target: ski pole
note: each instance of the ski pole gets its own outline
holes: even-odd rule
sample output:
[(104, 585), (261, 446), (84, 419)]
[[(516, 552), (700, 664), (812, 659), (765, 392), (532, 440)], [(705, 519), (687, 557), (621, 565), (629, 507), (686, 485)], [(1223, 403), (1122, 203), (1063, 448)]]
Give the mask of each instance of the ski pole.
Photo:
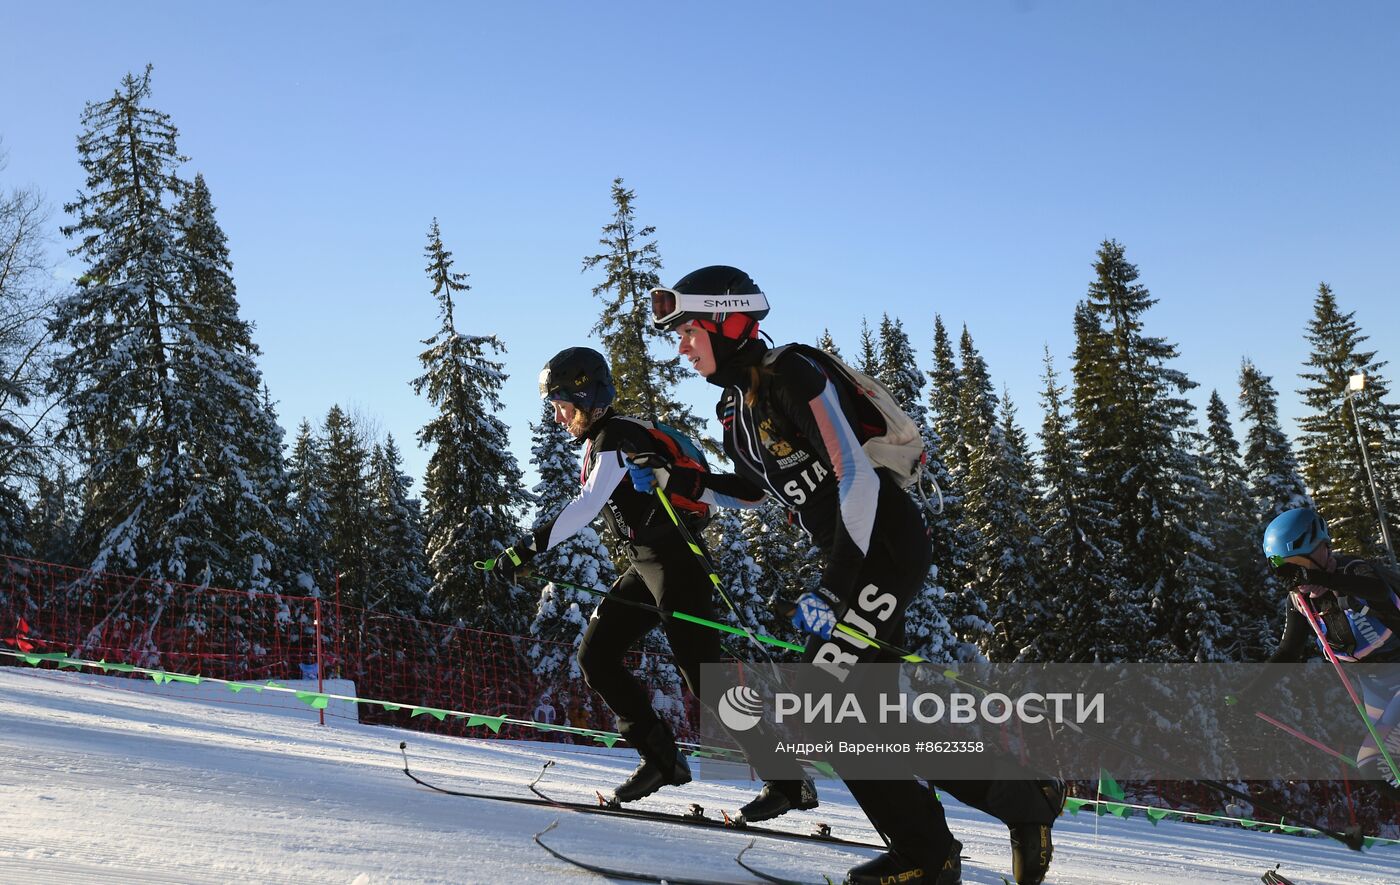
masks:
[[(732, 626), (683, 612), (667, 610), (651, 604), (619, 597), (608, 592), (567, 582), (539, 574), (523, 576), (525, 579), (547, 584), (553, 584), (591, 594), (642, 610), (653, 612), (664, 617), (671, 617), (730, 634), (742, 636), (748, 635), (744, 629)], [(804, 646), (789, 642), (759, 633), (756, 638), (761, 642), (784, 649), (799, 652), (806, 651)]]
[(1316, 740), (1260, 711), (1255, 711), (1255, 716), (1276, 728), (1338, 759), (1352, 767), (1357, 767), (1356, 760)]
[[(658, 483), (652, 487), (662, 506), (683, 540), (707, 574), (714, 588), (739, 623), (744, 624), (745, 619), (726, 591), (716, 569), (690, 531), (680, 519), (673, 508), (669, 499)], [(776, 668), (776, 664), (763, 647), (762, 643), (752, 629), (743, 626), (744, 634), (758, 647), (760, 652)]]
[(1294, 590), (1291, 594), (1299, 608), (1305, 616), (1317, 637), (1325, 655), (1330, 662), (1361, 717), (1371, 738), (1396, 779), (1400, 781), (1400, 769), (1377, 734), (1374, 724), (1367, 712), (1363, 700), (1359, 698), (1349, 678), (1344, 672), (1336, 655), (1326, 640), (1326, 631), (1306, 595)]

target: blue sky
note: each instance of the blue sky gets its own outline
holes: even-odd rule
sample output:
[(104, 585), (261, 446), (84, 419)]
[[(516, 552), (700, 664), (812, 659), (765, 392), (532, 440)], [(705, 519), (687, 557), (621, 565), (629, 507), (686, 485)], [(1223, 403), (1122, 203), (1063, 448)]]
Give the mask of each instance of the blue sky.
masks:
[[(1098, 242), (1117, 238), (1160, 303), (1147, 315), (1148, 330), (1180, 346), (1179, 366), (1201, 385), (1198, 404), (1217, 386), (1233, 411), (1241, 356), (1275, 377), (1286, 418), (1307, 346), (1302, 336), (1319, 280), (1328, 282), (1385, 359), (1400, 349), (1400, 7), (1389, 3), (1003, 2), (974, 3), (469, 3), (13, 4), (4, 17), (9, 38), (0, 66), (0, 136), (9, 155), (0, 186), (35, 185), (54, 203), (55, 254), (62, 206), (82, 185), (75, 146), (83, 103), (108, 97), (125, 73), (155, 64), (153, 105), (173, 115), (190, 172), (204, 173), (229, 238), (244, 316), (256, 323), (263, 370), (289, 432), (304, 415), (318, 422), (333, 402), (359, 412), (396, 436), (416, 478), (427, 461), (414, 436), (431, 413), (407, 386), (438, 317), (423, 269), (427, 226), (434, 217), (473, 289), (456, 312), (464, 331), (499, 334), (508, 347), (505, 419), (524, 464), (540, 366), (557, 349), (584, 342), (599, 308), (589, 292), (599, 276), (579, 271), (610, 215), (609, 182), (620, 175), (637, 194), (638, 221), (655, 226), (668, 283), (701, 264), (731, 263), (751, 272), (775, 305), (765, 328), (779, 341), (812, 340), (827, 326), (847, 353), (854, 351), (861, 317), (900, 316), (927, 370), (935, 311), (955, 333), (967, 323), (999, 386), (1007, 384), (1029, 431), (1038, 430), (1043, 346), (1068, 373), (1073, 305), (1085, 294)], [(694, 380), (681, 393), (710, 415), (713, 389)]]

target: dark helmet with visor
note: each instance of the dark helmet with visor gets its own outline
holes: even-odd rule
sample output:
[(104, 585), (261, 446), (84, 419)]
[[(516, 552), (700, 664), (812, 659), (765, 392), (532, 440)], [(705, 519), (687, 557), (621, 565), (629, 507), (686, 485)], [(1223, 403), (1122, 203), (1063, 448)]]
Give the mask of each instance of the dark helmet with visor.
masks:
[(543, 368), (539, 377), (539, 388), (541, 397), (550, 401), (567, 402), (586, 412), (607, 408), (613, 401), (616, 391), (606, 359), (597, 351), (584, 347), (572, 347), (557, 353)]
[(732, 339), (756, 337), (758, 324), (769, 312), (768, 300), (757, 284), (743, 271), (732, 266), (713, 265), (689, 273), (671, 287), (660, 287), (651, 290), (653, 326), (659, 330), (669, 332), (689, 321), (694, 321), (708, 332)]

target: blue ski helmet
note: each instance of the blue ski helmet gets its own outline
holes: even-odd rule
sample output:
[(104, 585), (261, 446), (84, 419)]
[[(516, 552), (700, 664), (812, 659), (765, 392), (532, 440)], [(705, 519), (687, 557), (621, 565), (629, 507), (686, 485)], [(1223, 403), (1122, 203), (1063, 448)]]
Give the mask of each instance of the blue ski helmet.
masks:
[(557, 353), (543, 368), (539, 377), (540, 394), (545, 399), (572, 403), (577, 408), (585, 412), (603, 409), (612, 404), (616, 391), (606, 359), (598, 352), (586, 347), (572, 347)]
[(1308, 556), (1320, 543), (1330, 540), (1326, 524), (1317, 512), (1310, 508), (1296, 508), (1284, 512), (1271, 521), (1264, 534), (1263, 550), (1275, 567), (1281, 566), (1286, 558), (1292, 556)]

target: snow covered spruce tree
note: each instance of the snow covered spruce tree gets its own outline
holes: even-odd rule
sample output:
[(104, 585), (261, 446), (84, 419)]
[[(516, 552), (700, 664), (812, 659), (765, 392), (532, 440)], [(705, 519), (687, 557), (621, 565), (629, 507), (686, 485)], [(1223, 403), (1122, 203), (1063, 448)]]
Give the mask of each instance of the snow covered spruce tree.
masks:
[[(754, 556), (756, 546), (768, 552), (776, 538), (772, 535), (751, 535), (754, 524), (746, 522), (744, 518), (749, 511), (718, 509), (707, 529), (708, 546), (727, 595), (738, 611), (733, 611), (719, 598), (715, 598), (717, 620), (731, 625), (770, 635), (780, 628), (779, 619), (767, 606), (767, 596), (775, 585), (764, 582), (764, 571)], [(722, 643), (738, 657), (744, 659), (762, 659), (765, 655), (775, 660), (783, 659), (783, 650), (766, 644), (761, 652), (748, 637), (736, 636), (721, 637)], [(790, 581), (792, 572), (785, 579)]]
[(470, 291), (465, 274), (453, 271), (451, 253), (444, 247), (436, 218), (428, 231), (427, 273), (440, 309), (441, 325), (420, 356), (425, 372), (412, 382), (413, 389), (437, 409), (437, 415), (418, 431), (419, 444), (431, 450), (424, 487), (427, 549), (433, 580), (431, 592), (435, 608), (475, 627), (516, 634), (526, 631), (535, 607), (533, 594), (472, 567), (474, 562), (494, 554), (497, 545), (510, 543), (520, 533), (517, 521), (528, 502), (519, 467), (509, 448), (508, 429), (498, 416), (502, 408), (499, 393), (506, 379), (501, 363), (492, 357), (505, 351), (495, 335), (470, 335), (457, 330), (454, 317), (454, 295)]
[(817, 340), (816, 345), (818, 348), (836, 357), (841, 358), (841, 354), (837, 345), (828, 328), (824, 329), (822, 334)]
[(308, 421), (303, 418), (287, 461), (289, 492), (288, 503), (291, 523), (286, 553), (293, 584), (299, 593), (327, 596), (334, 585), (335, 564), (331, 561), (327, 510), (326, 469), (320, 443)]
[(74, 294), (59, 303), (50, 330), (69, 351), (55, 362), (54, 385), (68, 416), (61, 438), (78, 455), (86, 504), (79, 533), (78, 552), (95, 568), (132, 572), (158, 579), (258, 590), (270, 588), (283, 519), (265, 483), (280, 455), (280, 439), (261, 399), (250, 326), (238, 318), (227, 249), (205, 187), (191, 188), (178, 178), (177, 131), (167, 115), (149, 107), (150, 67), (140, 77), (128, 75), (110, 99), (86, 105), (78, 149), (87, 180), (77, 199), (65, 208), (75, 219), (63, 232), (80, 240), (72, 252), (88, 264)]
[(1194, 452), (1194, 419), (1185, 392), (1196, 385), (1168, 363), (1177, 356), (1176, 346), (1145, 333), (1141, 317), (1156, 300), (1138, 280), (1138, 269), (1126, 260), (1123, 246), (1107, 240), (1099, 248), (1084, 310), (1076, 311), (1075, 416), (1091, 497), (1105, 502), (1115, 517), (1115, 539), (1124, 555), (1119, 565), (1131, 599), (1139, 594), (1148, 603), (1151, 620), (1138, 628), (1130, 656), (1144, 659), (1202, 661), (1219, 659), (1220, 622), (1213, 606), (1221, 570), (1210, 558), (1211, 545), (1198, 529), (1192, 503), (1199, 501), (1204, 487)]
[[(1306, 336), (1312, 348), (1301, 377), (1307, 386), (1298, 391), (1310, 411), (1299, 420), (1301, 435), (1299, 444), (1303, 473), (1318, 508), (1325, 518), (1336, 549), (1370, 557), (1385, 557), (1379, 521), (1359, 444), (1352, 409), (1354, 405), (1393, 540), (1400, 540), (1400, 482), (1400, 416), (1395, 405), (1387, 402), (1388, 384), (1380, 372), (1388, 363), (1376, 359), (1376, 352), (1360, 349), (1369, 336), (1363, 334), (1353, 312), (1343, 313), (1331, 288), (1322, 282), (1314, 303), (1314, 314)], [(1366, 387), (1346, 404), (1349, 376), (1364, 372)]]
[(877, 377), (880, 371), (880, 355), (875, 336), (871, 329), (867, 320), (863, 316), (859, 341), (859, 351), (853, 366), (871, 377)]
[(1066, 408), (1064, 393), (1047, 346), (1042, 400), (1044, 418), (1040, 434), (1041, 495), (1037, 509), (1037, 521), (1043, 541), (1041, 570), (1048, 590), (1046, 601), (1048, 616), (1034, 644), (1035, 660), (1074, 663), (1121, 661), (1131, 658), (1129, 639), (1147, 618), (1142, 601), (1126, 593), (1120, 570), (1122, 554), (1106, 504), (1091, 497), (1082, 457)]
[(1286, 510), (1314, 504), (1307, 493), (1292, 446), (1279, 421), (1276, 391), (1269, 376), (1264, 375), (1249, 359), (1243, 359), (1239, 376), (1241, 419), (1246, 426), (1244, 461), (1254, 505), (1255, 522), (1261, 531), (1275, 517)]
[(984, 650), (993, 661), (1015, 661), (1028, 643), (1036, 621), (1044, 618), (1034, 556), (1040, 540), (1029, 513), (1033, 495), (1026, 483), (1029, 476), (1024, 441), (1009, 440), (998, 414), (1002, 404), (992, 388), (989, 370), (974, 344), (970, 332), (964, 327), (960, 342), (959, 428), (969, 454), (963, 504), (965, 517), (977, 533), (978, 545), (973, 554), (974, 584), (988, 608), (993, 629)]
[(987, 605), (974, 581), (973, 552), (979, 543), (976, 527), (969, 523), (965, 514), (965, 486), (969, 454), (959, 423), (959, 370), (951, 342), (940, 316), (936, 314), (934, 320), (933, 368), (927, 373), (930, 382), (928, 420), (933, 436), (937, 441), (944, 471), (937, 477), (942, 492), (943, 512), (935, 522), (944, 531), (935, 531), (934, 563), (938, 568), (937, 582), (948, 591), (939, 606), (962, 646), (956, 659), (965, 660), (984, 654), (991, 628)]
[[(973, 588), (961, 588), (963, 611), (959, 612), (961, 632), (955, 630), (947, 621), (953, 595), (944, 583), (967, 565), (966, 537), (960, 526), (952, 522), (945, 506), (943, 514), (926, 513), (932, 540), (932, 567), (919, 596), (912, 600), (906, 614), (906, 647), (929, 660), (970, 660), (980, 654), (975, 640), (969, 642), (969, 637), (985, 633), (989, 627), (984, 616), (985, 607)], [(921, 396), (926, 377), (918, 369), (916, 355), (901, 322), (886, 315), (882, 319), (879, 332), (879, 363), (876, 378), (887, 387), (894, 399), (919, 427), (924, 441), (927, 471), (941, 490), (951, 484), (942, 460), (940, 441), (932, 426)], [(979, 615), (970, 618), (967, 606), (971, 604)]]
[(384, 443), (375, 445), (370, 454), (369, 475), (372, 509), (369, 536), (371, 574), (369, 584), (371, 610), (420, 619), (430, 615), (429, 592), (431, 585), (425, 551), (421, 502), (410, 494), (412, 479), (402, 471), (402, 458), (392, 435), (387, 435)]
[[(604, 228), (599, 242), (604, 251), (583, 258), (584, 272), (601, 267), (604, 277), (591, 291), (604, 305), (593, 331), (601, 337), (617, 390), (613, 406), (619, 414), (666, 422), (700, 440), (702, 425), (676, 397), (674, 390), (682, 374), (680, 359), (669, 336), (652, 328), (649, 291), (661, 284), (658, 274), (662, 266), (652, 226), (639, 228), (635, 219), (634, 192), (624, 187), (621, 177), (612, 182), (613, 218)], [(657, 358), (651, 351), (651, 342), (658, 341), (672, 356)]]
[(340, 598), (344, 605), (367, 609), (373, 600), (374, 559), (379, 555), (371, 546), (371, 524), (375, 516), (369, 476), (370, 445), (355, 420), (338, 405), (334, 405), (326, 414), (318, 447), (322, 472), (318, 482), (324, 498), (324, 518), (325, 558), (335, 573), (328, 576), (334, 582), (337, 573)]
[(1228, 579), (1221, 589), (1217, 610), (1226, 629), (1224, 654), (1231, 659), (1260, 660), (1266, 657), (1265, 649), (1277, 634), (1271, 628), (1279, 608), (1278, 599), (1266, 591), (1267, 565), (1259, 550), (1261, 528), (1250, 492), (1247, 470), (1242, 462), (1227, 408), (1216, 391), (1212, 390), (1207, 409), (1207, 426), (1201, 458), (1205, 482), (1210, 494), (1202, 499), (1202, 531), (1214, 542), (1218, 561), (1225, 570)]
[[(597, 531), (588, 525), (556, 547), (540, 555), (533, 563), (539, 575), (560, 581), (541, 587), (529, 634), (540, 641), (529, 649), (536, 675), (555, 687), (554, 702), (566, 710), (575, 708), (575, 701), (591, 704), (591, 692), (583, 688), (575, 656), (589, 617), (601, 597), (565, 585), (575, 585), (605, 592), (616, 577), (609, 554)], [(553, 419), (553, 405), (546, 401), (537, 423), (532, 423), (531, 461), (540, 479), (532, 489), (536, 507), (536, 526), (557, 515), (579, 492), (580, 463), (577, 449), (570, 434)]]

